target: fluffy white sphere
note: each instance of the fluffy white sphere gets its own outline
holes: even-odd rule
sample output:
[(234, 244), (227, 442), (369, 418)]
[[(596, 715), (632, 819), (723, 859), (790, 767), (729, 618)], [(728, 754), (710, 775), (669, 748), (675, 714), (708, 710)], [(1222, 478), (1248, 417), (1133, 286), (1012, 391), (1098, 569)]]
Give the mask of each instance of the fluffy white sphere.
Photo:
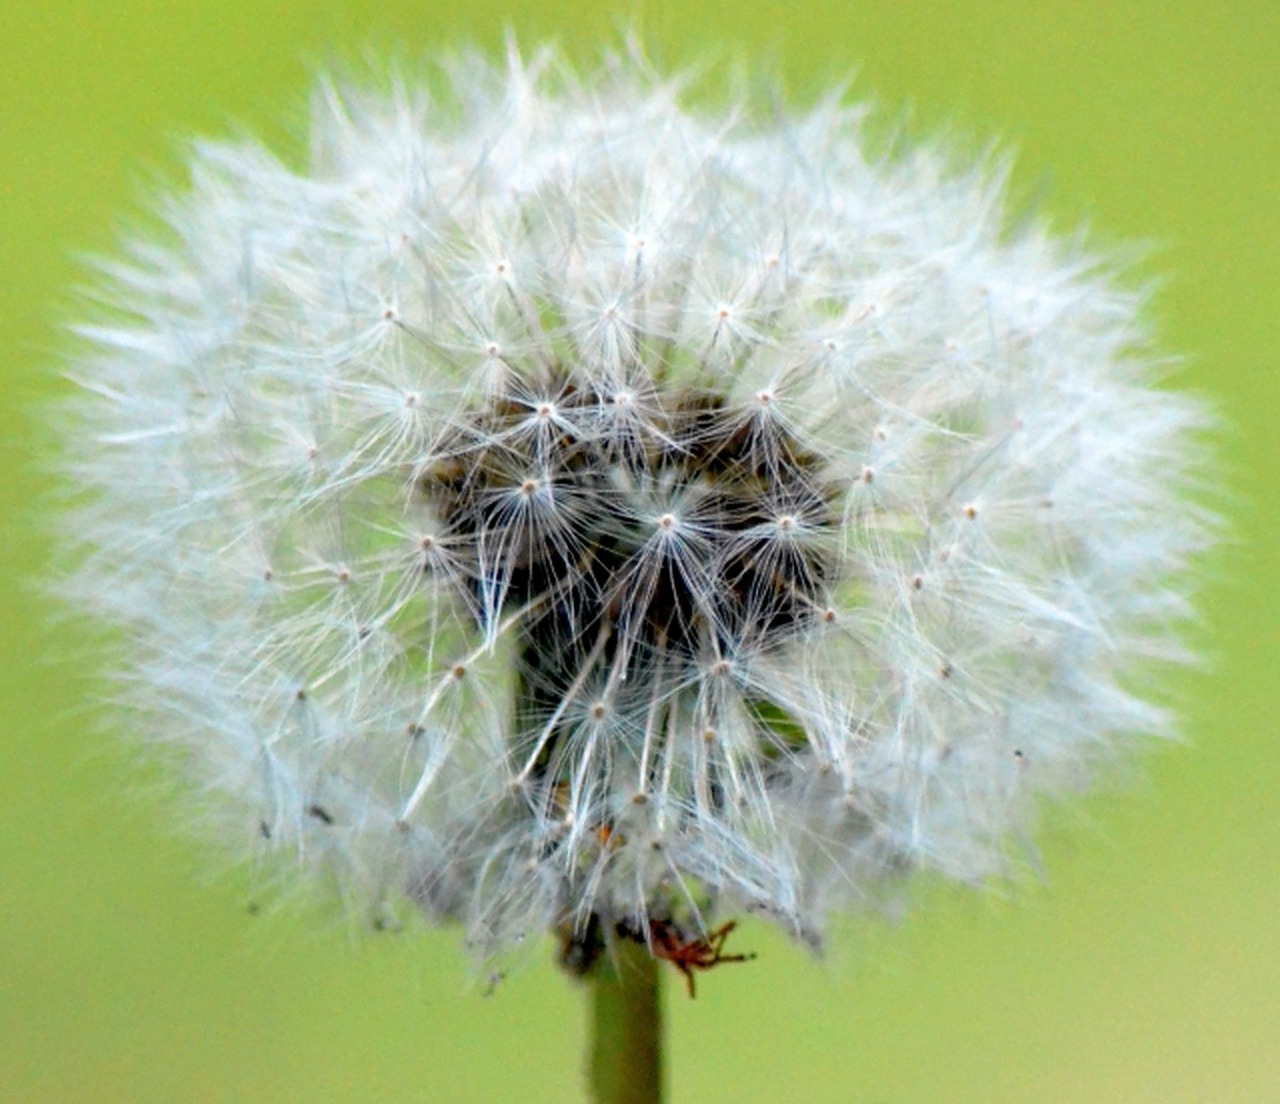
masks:
[(73, 371), (82, 388), (66, 412), (83, 564), (69, 588), (77, 607), (123, 630), (123, 686), (145, 732), (183, 753), (204, 819), (245, 852), (284, 850), (302, 870), (329, 869), (370, 911), (395, 898), (462, 925), (482, 955), (549, 928), (588, 958), (600, 927), (643, 933), (648, 920), (755, 909), (813, 940), (831, 911), (873, 897), (892, 876), (922, 867), (971, 882), (1001, 872), (1009, 838), (1027, 827), (1038, 795), (1078, 788), (1125, 743), (1169, 727), (1144, 682), (1152, 660), (1178, 659), (1185, 561), (1204, 543), (1205, 518), (1185, 494), (1203, 459), (1196, 402), (1156, 388), (1140, 303), (1083, 250), (1034, 226), (1006, 227), (999, 165), (961, 169), (934, 147), (869, 155), (859, 111), (832, 101), (790, 118), (682, 107), (675, 87), (623, 60), (582, 78), (545, 55), (501, 69), (473, 56), (447, 66), (439, 99), (416, 85), (378, 93), (324, 86), (316, 98), (310, 166), (296, 173), (253, 144), (201, 144), (193, 155), (191, 192), (167, 204), (165, 241), (135, 240), (99, 283), (108, 303)]

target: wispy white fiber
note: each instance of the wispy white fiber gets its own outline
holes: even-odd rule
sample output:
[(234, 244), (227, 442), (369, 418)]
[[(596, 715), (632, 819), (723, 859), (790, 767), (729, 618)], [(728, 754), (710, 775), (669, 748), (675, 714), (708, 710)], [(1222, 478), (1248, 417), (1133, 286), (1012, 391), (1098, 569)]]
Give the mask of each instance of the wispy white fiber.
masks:
[(933, 146), (869, 153), (861, 110), (833, 99), (790, 116), (687, 107), (680, 87), (623, 58), (581, 75), (545, 53), (497, 66), (470, 54), (387, 93), (325, 83), (316, 94), (308, 169), (297, 173), (250, 143), (198, 145), (189, 190), (163, 206), (165, 233), (129, 242), (97, 281), (103, 301), (71, 373), (82, 386), (65, 411), (81, 565), (67, 592), (77, 609), (121, 630), (120, 681), (134, 726), (183, 755), (197, 817), (237, 850), (292, 855), (299, 875), (328, 871), (369, 914), (397, 900), (463, 926), (478, 954), (496, 953), (546, 928), (750, 909), (813, 941), (832, 912), (859, 905), (914, 868), (973, 883), (1001, 873), (1040, 796), (1076, 790), (1139, 738), (1168, 732), (1171, 720), (1146, 687), (1153, 663), (1181, 660), (1187, 565), (1206, 540), (1207, 520), (1190, 493), (1204, 463), (1198, 402), (1161, 388), (1140, 300), (1078, 243), (1006, 223), (1000, 162), (963, 167)]

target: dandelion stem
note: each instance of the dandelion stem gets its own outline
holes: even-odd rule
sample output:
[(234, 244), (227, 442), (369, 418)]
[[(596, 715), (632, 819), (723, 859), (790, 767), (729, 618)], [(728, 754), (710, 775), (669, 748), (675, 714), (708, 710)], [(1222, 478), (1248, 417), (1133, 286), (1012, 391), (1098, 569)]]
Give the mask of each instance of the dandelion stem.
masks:
[(591, 1045), (587, 1072), (593, 1104), (660, 1104), (662, 1094), (660, 987), (657, 961), (644, 945), (621, 939), (614, 945), (609, 955), (603, 955), (588, 979), (591, 989)]

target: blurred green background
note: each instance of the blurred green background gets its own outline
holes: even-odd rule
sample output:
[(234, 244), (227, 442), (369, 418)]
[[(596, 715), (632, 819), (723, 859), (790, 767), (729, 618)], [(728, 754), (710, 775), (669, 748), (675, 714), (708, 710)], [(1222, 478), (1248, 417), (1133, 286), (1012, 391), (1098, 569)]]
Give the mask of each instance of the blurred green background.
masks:
[(896, 111), (909, 104), (913, 128), (1000, 135), (1019, 149), (1019, 187), (1046, 190), (1045, 209), (1064, 227), (1086, 218), (1104, 242), (1138, 238), (1158, 246), (1147, 270), (1170, 274), (1157, 308), (1166, 347), (1189, 354), (1178, 384), (1216, 395), (1228, 422), (1224, 508), (1237, 541), (1216, 559), (1205, 608), (1217, 658), (1186, 681), (1189, 742), (1148, 756), (1136, 782), (1073, 807), (1044, 833), (1046, 882), (988, 895), (934, 888), (901, 926), (855, 925), (819, 965), (757, 924), (740, 934), (761, 960), (707, 976), (694, 1003), (669, 986), (673, 1100), (1002, 1104), (1280, 1101), (1280, 552), (1280, 6), (1275, 2), (1034, 3), (970, 0), (760, 3), (688, 0), (617, 7), (577, 0), (511, 4), (244, 0), (7, 0), (0, 72), (0, 303), (5, 353), (0, 360), (0, 623), (0, 1102), (574, 1101), (580, 1092), (582, 997), (540, 957), (486, 1000), (450, 932), (361, 938), (303, 908), (252, 917), (248, 882), (209, 874), (208, 852), (180, 838), (122, 742), (104, 745), (82, 713), (86, 657), (72, 629), (48, 629), (49, 606), (31, 586), (49, 549), (32, 505), (45, 484), (30, 402), (57, 392), (58, 329), (82, 250), (105, 250), (153, 171), (175, 173), (182, 136), (239, 127), (280, 139), (282, 119), (300, 119), (311, 63), (371, 47), (407, 55), (464, 38), (497, 48), (508, 24), (529, 44), (550, 35), (585, 59), (629, 16), (644, 30), (655, 57), (675, 61), (711, 47), (773, 57), (797, 96), (856, 69), (857, 88)]

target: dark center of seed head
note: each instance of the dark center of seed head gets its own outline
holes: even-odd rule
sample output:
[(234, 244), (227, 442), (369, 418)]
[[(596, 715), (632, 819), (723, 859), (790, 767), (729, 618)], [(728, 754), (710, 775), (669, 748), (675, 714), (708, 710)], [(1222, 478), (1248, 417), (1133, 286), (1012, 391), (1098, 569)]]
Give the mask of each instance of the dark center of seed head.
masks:
[[(659, 670), (675, 684), (685, 672), (708, 671), (725, 657), (779, 647), (822, 618), (835, 562), (828, 539), (835, 528), (834, 489), (822, 458), (761, 412), (758, 402), (735, 408), (719, 395), (691, 390), (653, 396), (640, 411), (627, 391), (597, 392), (563, 377), (543, 387), (521, 380), (465, 415), (444, 436), (419, 486), (466, 580), (458, 592), (479, 627), (490, 631), (519, 610), (517, 661), (522, 688), (519, 723), (529, 729), (545, 725), (572, 693), (599, 694), (605, 685), (642, 693)], [(540, 491), (538, 510), (512, 508), (512, 491), (527, 501)], [(633, 415), (619, 419), (621, 406), (629, 406)]]

